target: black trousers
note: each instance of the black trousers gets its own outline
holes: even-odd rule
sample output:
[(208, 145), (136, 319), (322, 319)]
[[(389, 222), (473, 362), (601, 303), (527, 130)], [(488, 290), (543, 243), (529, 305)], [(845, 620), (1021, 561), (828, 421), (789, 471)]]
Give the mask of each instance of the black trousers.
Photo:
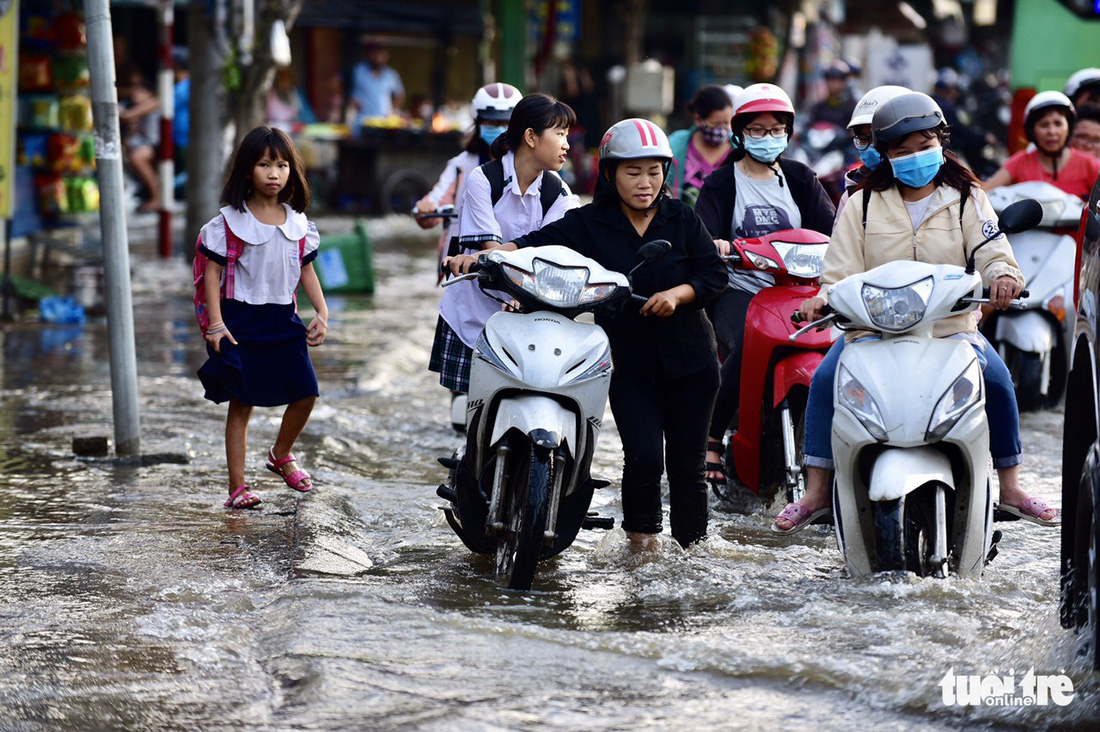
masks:
[(721, 369), (721, 380), (710, 424), (709, 435), (720, 439), (730, 426), (739, 405), (741, 372), (747, 311), (754, 294), (728, 287), (711, 305), (708, 310), (723, 359)]
[(623, 445), (624, 463), (622, 482), (623, 530), (642, 533), (660, 533), (662, 529), (661, 478), (667, 468), (670, 497), (670, 520), (672, 536), (684, 547), (707, 536), (708, 499), (704, 467), (706, 432), (710, 420), (719, 378), (717, 361), (688, 375), (672, 380), (654, 382), (648, 374), (625, 371), (614, 371), (610, 387), (610, 404)]

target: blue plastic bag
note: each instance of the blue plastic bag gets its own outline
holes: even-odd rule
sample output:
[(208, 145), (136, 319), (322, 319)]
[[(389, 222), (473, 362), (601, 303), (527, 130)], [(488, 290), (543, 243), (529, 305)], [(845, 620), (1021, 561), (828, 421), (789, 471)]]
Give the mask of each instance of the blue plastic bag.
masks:
[(83, 325), (85, 321), (85, 310), (73, 297), (50, 296), (42, 299), (39, 304), (40, 321), (44, 322)]

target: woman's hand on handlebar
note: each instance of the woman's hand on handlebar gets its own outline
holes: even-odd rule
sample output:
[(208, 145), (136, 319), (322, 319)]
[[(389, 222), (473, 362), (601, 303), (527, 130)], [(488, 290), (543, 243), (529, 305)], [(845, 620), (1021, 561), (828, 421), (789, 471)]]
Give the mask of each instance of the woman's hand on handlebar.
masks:
[(472, 255), (461, 254), (450, 257), (443, 258), (442, 266), (456, 276), (468, 273), (471, 266), (478, 261), (479, 255)]
[(644, 316), (669, 317), (675, 312), (679, 304), (677, 295), (671, 290), (667, 290), (653, 294), (639, 310), (640, 314)]
[(814, 297), (803, 301), (799, 307), (799, 312), (804, 322), (812, 322), (818, 320), (822, 317), (822, 310), (826, 303), (824, 299), (820, 297)]
[[(416, 203), (414, 210), (416, 214), (428, 214), (437, 211), (437, 206), (427, 196)], [(434, 227), (439, 223), (440, 219), (436, 218), (422, 218), (419, 216), (415, 216), (416, 223), (423, 229), (430, 229)]]
[(724, 257), (730, 255), (732, 250), (731, 243), (727, 240), (715, 238), (714, 240), (719, 256)]
[(1006, 275), (995, 280), (990, 287), (990, 294), (989, 296), (990, 304), (997, 309), (1004, 310), (1008, 308), (1013, 300), (1019, 295), (1023, 288), (1014, 277)]

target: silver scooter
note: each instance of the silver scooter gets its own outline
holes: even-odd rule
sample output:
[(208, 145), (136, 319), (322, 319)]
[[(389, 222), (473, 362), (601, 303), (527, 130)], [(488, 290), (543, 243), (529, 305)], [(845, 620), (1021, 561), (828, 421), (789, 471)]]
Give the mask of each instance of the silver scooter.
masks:
[[(631, 298), (644, 302), (642, 296), (632, 296), (629, 276), (609, 270), (567, 247), (549, 246), (511, 251), (494, 250), (482, 255), (475, 271), (444, 283), (475, 278), (488, 295), (511, 297), (520, 312), (498, 312), (489, 319), (474, 349), (467, 409), (466, 444), (440, 463), (451, 469), (448, 482), (436, 490), (449, 504), (443, 508), (449, 524), (471, 551), (496, 556), (496, 573), (509, 589), (529, 589), (539, 560), (554, 556), (570, 546), (581, 528), (613, 528), (613, 519), (588, 514), (594, 489), (609, 484), (590, 477), (590, 464), (603, 419), (612, 371), (610, 344), (601, 326), (575, 320), (581, 314), (603, 308), (620, 308)], [(662, 258), (672, 246), (664, 240), (644, 244), (639, 251), (639, 267)]]

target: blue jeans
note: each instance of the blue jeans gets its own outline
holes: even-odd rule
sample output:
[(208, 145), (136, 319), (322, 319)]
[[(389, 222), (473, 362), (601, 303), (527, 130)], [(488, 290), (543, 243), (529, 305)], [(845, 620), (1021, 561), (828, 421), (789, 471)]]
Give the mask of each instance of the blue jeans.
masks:
[[(986, 391), (985, 409), (989, 426), (989, 445), (994, 467), (998, 469), (1020, 465), (1022, 450), (1020, 438), (1018, 409), (1010, 372), (993, 347), (982, 337), (984, 348), (975, 347), (979, 362), (983, 369)], [(834, 466), (831, 442), (831, 429), (835, 397), (834, 380), (838, 361), (844, 346), (844, 338), (837, 340), (817, 368), (811, 381), (805, 417), (804, 465), (831, 470)]]

